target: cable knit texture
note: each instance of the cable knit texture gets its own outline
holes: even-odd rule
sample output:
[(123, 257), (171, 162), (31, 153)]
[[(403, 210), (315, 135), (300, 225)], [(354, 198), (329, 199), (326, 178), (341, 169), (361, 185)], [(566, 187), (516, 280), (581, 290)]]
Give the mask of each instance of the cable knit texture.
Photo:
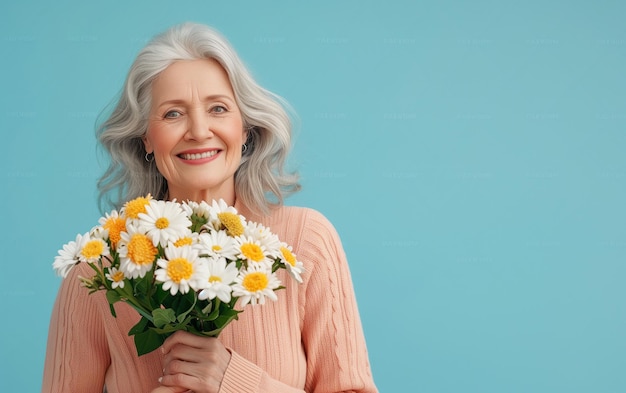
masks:
[[(318, 212), (307, 208), (279, 207), (269, 216), (256, 216), (243, 206), (236, 204), (238, 211), (249, 219), (266, 225), (284, 241), (292, 245), (297, 256), (305, 265), (304, 283), (299, 284), (289, 278), (283, 269), (278, 275), (287, 288), (278, 292), (278, 301), (255, 306), (247, 306), (244, 312), (222, 332), (219, 338), (233, 354), (220, 388), (221, 393), (284, 393), (377, 392), (373, 379), (347, 262), (339, 237), (330, 222)], [(160, 349), (138, 358), (129, 330), (139, 319), (138, 314), (126, 304), (116, 303), (117, 318), (112, 317), (103, 291), (90, 295), (85, 288), (80, 287), (78, 277), (91, 275), (93, 271), (84, 263), (73, 269), (61, 285), (51, 318), (44, 372), (42, 392), (62, 392), (101, 393), (105, 385), (108, 393), (143, 393), (157, 387), (162, 371), (163, 358)]]

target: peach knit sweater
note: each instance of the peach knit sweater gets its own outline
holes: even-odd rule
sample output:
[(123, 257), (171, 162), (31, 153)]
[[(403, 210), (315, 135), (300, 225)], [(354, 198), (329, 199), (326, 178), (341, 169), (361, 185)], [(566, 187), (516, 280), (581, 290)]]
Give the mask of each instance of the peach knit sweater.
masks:
[[(281, 269), (279, 276), (287, 288), (278, 292), (278, 301), (246, 308), (220, 335), (220, 339), (231, 352), (232, 356), (220, 389), (221, 393), (377, 392), (370, 369), (366, 347), (346, 258), (336, 231), (326, 218), (314, 210), (294, 207), (282, 207), (265, 217), (256, 216), (243, 206), (236, 205), (237, 210), (250, 220), (262, 223), (293, 247), (298, 259), (304, 263), (306, 271), (301, 285), (289, 279)], [(145, 393), (158, 386), (158, 379), (162, 373), (162, 357), (160, 349), (138, 358), (129, 330), (139, 319), (139, 315), (126, 304), (116, 303), (117, 319), (111, 315), (103, 290), (91, 295), (79, 285), (78, 275), (88, 276), (93, 273), (88, 266), (78, 264), (62, 282), (51, 317), (42, 392), (102, 393), (104, 385), (109, 393)]]

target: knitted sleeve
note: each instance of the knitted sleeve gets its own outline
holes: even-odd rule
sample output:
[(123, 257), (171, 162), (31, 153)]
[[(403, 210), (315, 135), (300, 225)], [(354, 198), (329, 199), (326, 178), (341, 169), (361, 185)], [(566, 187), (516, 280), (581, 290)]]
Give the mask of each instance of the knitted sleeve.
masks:
[(71, 270), (67, 278), (62, 281), (51, 316), (44, 370), (42, 393), (63, 392), (102, 393), (104, 384), (105, 372), (110, 361), (104, 330), (98, 306), (94, 303), (95, 297), (88, 295), (88, 291), (80, 285), (79, 276), (87, 277), (92, 272), (87, 265), (80, 264)]
[[(306, 382), (304, 391), (308, 393), (333, 393), (344, 392), (373, 393), (377, 392), (370, 369), (367, 351), (348, 265), (339, 237), (331, 223), (317, 211), (306, 209), (298, 259), (303, 261), (307, 269), (300, 309), (303, 314), (302, 338), (307, 358), (307, 369)], [(293, 393), (302, 391), (285, 385), (274, 380), (258, 367), (244, 358), (234, 353), (222, 384), (221, 393)]]
[(311, 268), (310, 275), (306, 290), (306, 298), (303, 330), (302, 334), (307, 357), (307, 379), (305, 390), (312, 393), (341, 392), (352, 392), (369, 393), (377, 391), (373, 381), (364, 337), (347, 260), (338, 235), (331, 223), (319, 213), (310, 211), (302, 248), (308, 254), (301, 257), (316, 261)]

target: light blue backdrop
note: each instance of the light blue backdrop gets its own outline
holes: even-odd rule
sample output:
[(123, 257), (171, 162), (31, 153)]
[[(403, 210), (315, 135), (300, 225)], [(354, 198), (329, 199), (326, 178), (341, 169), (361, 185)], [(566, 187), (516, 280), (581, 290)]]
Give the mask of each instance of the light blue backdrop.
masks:
[(48, 321), (59, 281), (50, 268), (59, 246), (94, 225), (99, 216), (95, 201), (95, 180), (102, 170), (96, 160), (93, 127), (97, 114), (114, 97), (135, 54), (150, 36), (175, 23), (190, 20), (214, 25), (229, 38), (262, 84), (290, 101), (301, 117), (293, 161), (302, 174), (304, 190), (288, 203), (314, 207), (328, 216), (340, 232), (349, 258), (376, 381), (382, 392), (475, 393), (626, 392), (626, 157), (626, 6), (620, 1), (443, 2), (439, 1), (228, 2), (160, 1), (36, 1), (9, 2), (0, 15), (0, 105), (3, 152), (1, 159), (2, 253), (0, 347), (0, 391), (37, 392), (40, 388)]

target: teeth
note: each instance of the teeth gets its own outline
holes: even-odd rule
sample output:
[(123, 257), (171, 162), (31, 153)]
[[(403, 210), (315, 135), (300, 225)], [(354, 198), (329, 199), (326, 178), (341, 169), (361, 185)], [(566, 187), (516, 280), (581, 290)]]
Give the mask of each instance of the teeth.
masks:
[(184, 159), (189, 160), (194, 160), (206, 158), (213, 156), (219, 152), (216, 150), (206, 152), (202, 153), (188, 154), (183, 154), (179, 155)]

